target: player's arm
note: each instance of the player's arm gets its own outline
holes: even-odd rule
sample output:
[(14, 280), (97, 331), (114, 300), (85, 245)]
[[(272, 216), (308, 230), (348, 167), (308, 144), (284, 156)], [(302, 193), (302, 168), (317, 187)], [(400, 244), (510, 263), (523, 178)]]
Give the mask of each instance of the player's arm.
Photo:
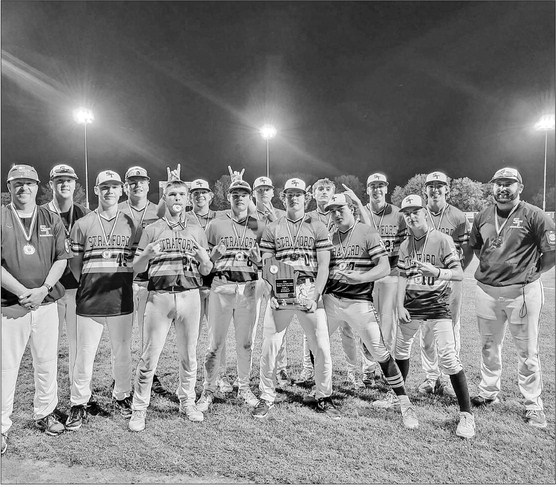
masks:
[(372, 225), (371, 217), (370, 217), (369, 213), (358, 197), (354, 192), (354, 191), (344, 184), (342, 184), (343, 188), (345, 189), (344, 193), (348, 195), (351, 199), (357, 205), (360, 219), (362, 222), (370, 226)]
[(548, 251), (543, 253), (542, 254), (540, 260), (539, 269), (541, 273), (543, 273), (551, 269), (555, 266), (555, 251)]
[(315, 288), (313, 300), (317, 302), (320, 298), (326, 285), (329, 273), (329, 266), (331, 253), (330, 248), (326, 250), (317, 250), (317, 259), (318, 269), (316, 278), (315, 283)]
[(386, 255), (377, 258), (377, 264), (371, 269), (363, 273), (356, 271), (338, 271), (338, 274), (345, 276), (346, 279), (349, 284), (356, 284), (376, 281), (390, 274), (390, 268), (388, 256)]
[(210, 258), (209, 254), (207, 250), (208, 244), (205, 233), (200, 227), (199, 229), (197, 241), (196, 239), (192, 239), (194, 244), (195, 254), (196, 258), (199, 263), (198, 269), (201, 275), (205, 276), (209, 275), (214, 265)]
[[(478, 212), (474, 217), (472, 227), (470, 232), (468, 241), (467, 245), (472, 251), (476, 257), (480, 259), (480, 255), (483, 241), (482, 237), (480, 233), (479, 224), (479, 215), (482, 213)], [(472, 260), (472, 254), (471, 257)]]
[(53, 287), (59, 280), (62, 276), (67, 266), (67, 259), (61, 259), (54, 262), (44, 282), (40, 287), (29, 289), (22, 295), (19, 295), (19, 302), (21, 306), (36, 307), (40, 305), (49, 293), (47, 286)]
[(399, 319), (404, 322), (407, 323), (411, 321), (410, 315), (408, 311), (404, 306), (404, 302), (405, 298), (407, 283), (407, 276), (401, 275), (401, 271), (398, 278), (397, 301), (397, 307)]
[(19, 297), (25, 294), (28, 289), (22, 284), (13, 276), (12, 276), (10, 272), (2, 266), (2, 271), (1, 275), (2, 283), (2, 288), (11, 293)]

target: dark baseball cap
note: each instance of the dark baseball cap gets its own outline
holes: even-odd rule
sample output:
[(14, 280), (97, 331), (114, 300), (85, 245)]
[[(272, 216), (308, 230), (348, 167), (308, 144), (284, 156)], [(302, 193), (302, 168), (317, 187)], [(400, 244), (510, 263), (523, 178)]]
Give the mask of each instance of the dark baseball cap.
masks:
[(7, 182), (17, 179), (28, 179), (33, 180), (37, 182), (40, 182), (37, 171), (32, 166), (24, 164), (15, 164), (10, 170), (8, 174)]
[(235, 190), (244, 190), (248, 192), (252, 191), (250, 184), (247, 182), (242, 180), (238, 180), (232, 182), (228, 189), (228, 193), (230, 193)]
[(503, 168), (498, 170), (489, 182), (492, 183), (499, 179), (506, 179), (515, 181), (522, 184), (522, 179), (521, 175), (517, 169), (512, 168), (508, 167)]
[(58, 164), (52, 168), (50, 172), (50, 176), (49, 176), (51, 180), (57, 177), (66, 177), (78, 180), (78, 177), (74, 170), (71, 166), (64, 164)]

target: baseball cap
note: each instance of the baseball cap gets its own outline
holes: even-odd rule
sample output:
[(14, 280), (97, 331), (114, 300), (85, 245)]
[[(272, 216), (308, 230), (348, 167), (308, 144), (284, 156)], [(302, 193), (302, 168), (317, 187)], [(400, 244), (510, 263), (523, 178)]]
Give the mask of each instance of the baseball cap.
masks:
[(329, 202), (325, 205), (325, 209), (326, 211), (330, 211), (333, 207), (338, 206), (349, 206), (352, 202), (351, 198), (347, 195), (342, 193), (341, 194), (337, 194), (333, 195)]
[(238, 180), (232, 182), (228, 189), (228, 193), (232, 192), (234, 190), (240, 190), (238, 189), (244, 190), (248, 192), (252, 191), (251, 187), (249, 183), (243, 180)]
[(513, 180), (522, 184), (522, 178), (518, 170), (513, 168), (507, 167), (498, 170), (489, 182), (492, 183), (499, 179), (506, 179)]
[(7, 182), (17, 179), (30, 179), (35, 181), (40, 182), (37, 172), (32, 166), (24, 164), (15, 164), (10, 170), (8, 174)]
[(137, 177), (144, 178), (150, 180), (145, 169), (139, 166), (133, 166), (126, 171), (125, 176), (125, 180), (127, 180), (133, 177)]
[(122, 184), (122, 181), (118, 173), (115, 172), (110, 170), (105, 170), (101, 172), (97, 175), (97, 176), (95, 185), (98, 186), (105, 183), (115, 182), (121, 184)]
[(427, 175), (425, 183), (426, 186), (430, 183), (439, 183), (449, 185), (448, 178), (443, 172), (436, 171)]
[(205, 190), (210, 191), (209, 183), (206, 181), (202, 179), (196, 179), (190, 183), (190, 191), (199, 190)]
[(254, 182), (253, 188), (254, 190), (258, 188), (258, 187), (267, 186), (273, 188), (273, 185), (271, 179), (267, 177), (258, 177)]
[(283, 191), (286, 191), (290, 189), (300, 190), (301, 191), (306, 192), (306, 185), (304, 181), (298, 178), (291, 178), (286, 181), (284, 187)]
[(57, 177), (67, 177), (72, 178), (77, 180), (78, 177), (74, 170), (71, 166), (64, 164), (58, 164), (52, 168), (50, 172), (50, 176), (49, 176), (51, 180)]
[(401, 204), (400, 212), (406, 209), (411, 209), (422, 208), (423, 206), (422, 198), (418, 195), (409, 195), (404, 198)]
[(367, 186), (373, 183), (383, 183), (388, 184), (387, 178), (384, 174), (380, 173), (374, 173), (368, 177), (367, 182)]

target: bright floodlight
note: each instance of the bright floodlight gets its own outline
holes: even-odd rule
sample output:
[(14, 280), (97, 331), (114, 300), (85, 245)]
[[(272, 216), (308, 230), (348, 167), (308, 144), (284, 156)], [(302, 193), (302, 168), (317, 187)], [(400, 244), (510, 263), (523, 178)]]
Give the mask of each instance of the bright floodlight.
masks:
[(270, 125), (265, 125), (260, 129), (260, 133), (265, 140), (268, 140), (276, 136), (277, 132), (276, 128), (274, 126)]
[(91, 110), (86, 108), (80, 107), (74, 111), (74, 117), (75, 121), (79, 124), (83, 124), (84, 125), (92, 123), (94, 121), (94, 117), (92, 112)]
[(537, 130), (546, 131), (553, 130), (555, 127), (555, 115), (553, 114), (546, 114), (548, 115), (543, 115), (540, 120), (536, 123), (535, 128)]

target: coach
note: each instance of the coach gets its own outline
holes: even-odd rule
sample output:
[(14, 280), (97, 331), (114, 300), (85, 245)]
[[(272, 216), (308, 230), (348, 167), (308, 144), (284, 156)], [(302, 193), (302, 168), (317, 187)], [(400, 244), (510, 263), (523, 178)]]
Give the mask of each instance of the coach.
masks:
[(470, 237), (470, 244), (481, 262), (474, 276), (478, 281), (476, 300), (478, 324), (482, 347), (481, 380), (479, 387), (479, 395), (471, 399), (474, 406), (484, 406), (500, 402), (497, 396), (500, 391), (502, 366), (501, 353), (505, 330), (508, 323), (518, 355), (518, 380), (519, 388), (525, 399), (524, 419), (529, 425), (545, 429), (547, 423), (541, 398), (542, 384), (538, 345), (539, 316), (544, 299), (540, 275), (555, 266), (555, 226), (542, 210), (519, 199), (524, 187), (520, 173), (515, 169), (506, 167), (497, 171), (491, 181), (495, 203), (475, 216)]
[(7, 448), (6, 435), (12, 424), (10, 417), (12, 413), (16, 383), (20, 364), (28, 341), (33, 359), (35, 383), (34, 414), (35, 426), (55, 437), (64, 431), (64, 427), (53, 413), (57, 405), (58, 312), (56, 302), (64, 293), (64, 288), (58, 282), (66, 267), (67, 260), (70, 256), (65, 241), (64, 227), (59, 217), (44, 208), (39, 208), (36, 203), (39, 179), (36, 170), (31, 166), (20, 164), (12, 167), (8, 173), (7, 184), (12, 203), (2, 209), (2, 234), (1, 241), (2, 259), (2, 455)]

